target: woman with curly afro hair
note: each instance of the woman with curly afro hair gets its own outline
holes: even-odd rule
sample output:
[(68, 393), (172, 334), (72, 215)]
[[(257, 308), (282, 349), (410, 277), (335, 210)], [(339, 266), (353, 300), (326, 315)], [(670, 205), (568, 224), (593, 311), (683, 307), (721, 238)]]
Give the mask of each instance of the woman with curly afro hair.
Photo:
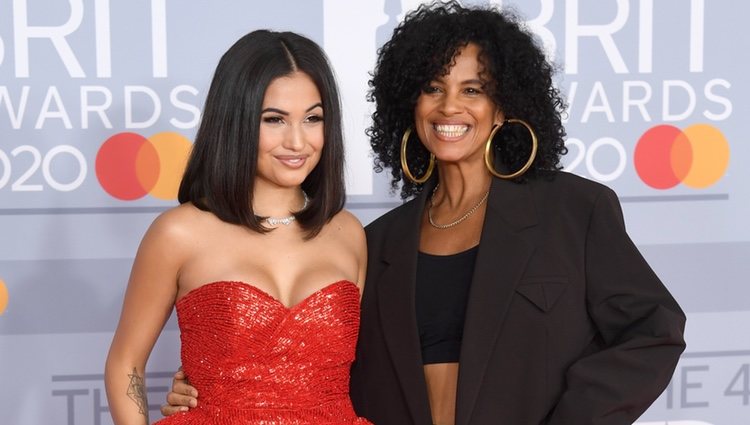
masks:
[(565, 105), (552, 79), (554, 69), (533, 37), (513, 14), (486, 7), (465, 7), (453, 2), (424, 5), (408, 15), (381, 49), (370, 83), (370, 100), (376, 103), (372, 126), (368, 129), (377, 171), (389, 170), (393, 188), (409, 201), (367, 226), (368, 266), (357, 355), (352, 372), (351, 393), (357, 412), (378, 424), (547, 424), (552, 425), (631, 424), (666, 387), (683, 347), (684, 313), (627, 237), (617, 196), (607, 187), (561, 171), (560, 157), (565, 151), (561, 114)]
[[(617, 195), (605, 186), (561, 171), (560, 156), (566, 152), (561, 115), (565, 105), (552, 80), (554, 70), (531, 35), (514, 14), (487, 7), (464, 7), (455, 2), (424, 5), (408, 15), (381, 49), (370, 83), (370, 100), (376, 104), (369, 133), (377, 171), (389, 170), (393, 186), (407, 202), (367, 225), (368, 264), (356, 358), (351, 374), (350, 394), (357, 413), (378, 425), (481, 424), (534, 425), (631, 425), (664, 389), (685, 346), (683, 338), (685, 315), (627, 236)], [(188, 405), (178, 393), (188, 387), (175, 384), (169, 402)]]

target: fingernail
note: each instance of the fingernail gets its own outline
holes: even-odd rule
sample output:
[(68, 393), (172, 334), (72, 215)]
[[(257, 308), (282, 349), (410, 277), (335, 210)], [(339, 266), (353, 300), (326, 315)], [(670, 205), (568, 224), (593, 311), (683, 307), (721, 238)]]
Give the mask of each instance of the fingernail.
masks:
[(190, 400), (190, 403), (189, 403), (191, 407), (196, 407), (197, 403), (197, 401), (195, 400)]
[(188, 408), (183, 406), (182, 406), (178, 409), (183, 412), (189, 411), (188, 410)]

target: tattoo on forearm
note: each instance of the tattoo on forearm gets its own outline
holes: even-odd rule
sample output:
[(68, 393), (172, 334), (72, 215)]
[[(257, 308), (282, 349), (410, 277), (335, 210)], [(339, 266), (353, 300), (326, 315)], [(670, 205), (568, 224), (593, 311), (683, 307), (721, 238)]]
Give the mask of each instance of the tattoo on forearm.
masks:
[(127, 390), (127, 394), (137, 405), (139, 409), (139, 413), (144, 414), (148, 423), (148, 405), (145, 386), (143, 377), (139, 376), (136, 369), (134, 367), (132, 373), (128, 375), (130, 379), (130, 382)]

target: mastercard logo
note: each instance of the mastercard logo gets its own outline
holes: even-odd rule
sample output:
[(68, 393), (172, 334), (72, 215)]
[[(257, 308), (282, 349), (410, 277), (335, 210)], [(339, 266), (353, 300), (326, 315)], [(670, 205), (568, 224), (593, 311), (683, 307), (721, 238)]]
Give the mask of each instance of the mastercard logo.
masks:
[(0, 279), (0, 315), (2, 315), (5, 311), (7, 307), (8, 303), (9, 296), (8, 292), (7, 287), (2, 279)]
[(720, 130), (708, 124), (696, 124), (682, 130), (676, 127), (668, 125), (655, 126), (644, 133), (637, 142), (634, 154), (634, 163), (637, 173), (643, 182), (655, 189), (669, 189), (681, 183), (691, 188), (700, 189), (713, 185), (724, 175), (728, 167), (730, 155), (729, 143)]
[(191, 147), (190, 141), (179, 133), (171, 132), (161, 132), (147, 138), (133, 132), (122, 132), (114, 135), (104, 142), (97, 153), (95, 168), (97, 178), (102, 188), (113, 197), (122, 200), (137, 200), (148, 194), (158, 199), (171, 200), (176, 199), (179, 186), (187, 161)]

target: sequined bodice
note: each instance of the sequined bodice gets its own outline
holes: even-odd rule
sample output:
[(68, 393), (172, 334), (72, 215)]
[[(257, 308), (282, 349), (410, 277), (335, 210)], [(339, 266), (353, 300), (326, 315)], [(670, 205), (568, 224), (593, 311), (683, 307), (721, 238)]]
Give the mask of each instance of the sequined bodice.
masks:
[(176, 308), (181, 335), (183, 368), (192, 383), (199, 391), (199, 406), (186, 413), (177, 414), (163, 420), (160, 424), (326, 424), (365, 424), (370, 423), (355, 416), (349, 397), (349, 370), (353, 361), (359, 322), (359, 290), (353, 283), (346, 281), (332, 283), (290, 308), (258, 288), (242, 282), (221, 281), (204, 285), (190, 292), (176, 302)]

